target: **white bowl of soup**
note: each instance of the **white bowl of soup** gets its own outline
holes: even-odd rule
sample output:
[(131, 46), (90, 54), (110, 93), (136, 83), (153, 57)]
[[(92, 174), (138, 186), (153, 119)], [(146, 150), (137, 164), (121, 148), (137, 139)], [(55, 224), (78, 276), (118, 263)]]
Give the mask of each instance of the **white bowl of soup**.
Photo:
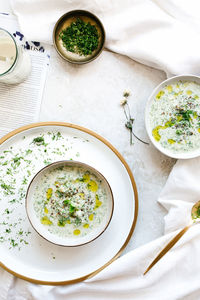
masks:
[(51, 164), (40, 170), (34, 177), (30, 183), (26, 195), (26, 209), (29, 221), (38, 234), (50, 242), (63, 246), (79, 246), (91, 242), (101, 235), (107, 228), (111, 220), (114, 207), (114, 201), (111, 188), (105, 177), (98, 171), (89, 165), (75, 161), (59, 161)]
[(156, 87), (150, 96), (146, 104), (145, 119), (146, 130), (151, 141), (156, 148), (167, 156), (179, 159), (187, 159), (196, 157), (200, 155), (200, 77), (192, 75), (183, 75), (170, 78), (164, 81)]

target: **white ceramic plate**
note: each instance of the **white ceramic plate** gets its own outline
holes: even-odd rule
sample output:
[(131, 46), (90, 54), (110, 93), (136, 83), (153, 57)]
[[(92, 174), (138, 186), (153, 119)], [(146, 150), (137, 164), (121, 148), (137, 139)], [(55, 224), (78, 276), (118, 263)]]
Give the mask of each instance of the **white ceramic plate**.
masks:
[[(91, 131), (75, 125), (56, 122), (32, 124), (11, 132), (0, 140), (0, 209), (2, 213), (0, 217), (0, 265), (16, 276), (35, 283), (57, 285), (78, 282), (96, 274), (109, 264), (121, 254), (131, 237), (136, 223), (138, 207), (137, 191), (133, 176), (127, 164), (123, 158), (111, 144), (98, 135)], [(33, 230), (27, 218), (25, 208), (25, 194), (28, 184), (37, 171), (46, 164), (63, 159), (70, 159), (77, 160), (90, 165), (99, 171), (108, 181), (111, 187), (115, 201), (113, 216), (108, 228), (99, 238), (88, 244), (78, 247), (64, 247), (52, 244), (41, 237)], [(41, 145), (37, 145), (34, 139), (39, 136), (45, 140)]]
[(200, 155), (200, 149), (197, 149), (193, 151), (174, 153), (168, 149), (162, 147), (160, 143), (155, 140), (152, 135), (152, 129), (150, 125), (149, 116), (149, 112), (152, 102), (157, 94), (164, 86), (169, 85), (181, 80), (182, 81), (193, 81), (199, 84), (200, 84), (200, 77), (192, 75), (178, 75), (180, 76), (175, 76), (168, 79), (162, 82), (154, 89), (147, 102), (145, 112), (145, 123), (147, 132), (150, 139), (152, 143), (159, 151), (168, 156), (173, 158), (180, 159), (187, 159), (196, 157)]

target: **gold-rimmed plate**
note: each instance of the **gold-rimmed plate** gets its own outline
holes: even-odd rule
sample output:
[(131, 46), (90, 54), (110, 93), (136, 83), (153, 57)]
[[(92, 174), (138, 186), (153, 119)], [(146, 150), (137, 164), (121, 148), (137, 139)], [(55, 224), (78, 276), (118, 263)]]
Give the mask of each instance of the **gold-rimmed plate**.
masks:
[[(93, 276), (103, 269), (120, 255), (131, 238), (137, 219), (138, 205), (137, 191), (133, 176), (126, 162), (117, 150), (103, 138), (90, 130), (71, 124), (55, 122), (33, 124), (20, 128), (3, 137), (0, 141), (0, 176), (1, 180), (0, 197), (0, 208), (3, 213), (0, 217), (1, 236), (0, 251), (0, 265), (16, 276), (35, 283), (56, 285), (74, 283)], [(98, 169), (108, 180), (111, 186), (115, 200), (115, 207), (110, 225), (104, 233), (96, 240), (88, 244), (75, 248), (64, 248), (50, 243), (36, 234), (28, 221), (25, 210), (24, 199), (27, 186), (34, 174), (44, 165), (60, 159), (71, 159), (86, 163)]]

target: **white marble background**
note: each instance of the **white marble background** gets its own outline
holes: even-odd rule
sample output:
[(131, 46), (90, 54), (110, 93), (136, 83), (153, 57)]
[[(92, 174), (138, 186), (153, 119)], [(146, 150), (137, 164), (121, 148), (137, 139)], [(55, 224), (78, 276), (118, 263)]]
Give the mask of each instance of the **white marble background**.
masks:
[[(135, 119), (134, 130), (140, 137), (148, 141), (144, 125), (144, 112), (146, 100), (156, 85), (166, 78), (166, 75), (162, 72), (140, 64), (126, 57), (112, 53), (104, 50), (98, 59), (88, 64), (81, 66), (72, 65), (62, 60), (52, 46), (50, 65), (40, 113), (40, 121), (64, 121), (80, 125), (88, 128), (96, 132), (106, 138), (124, 157), (128, 163), (134, 175), (139, 195), (139, 213), (136, 228), (132, 238), (125, 251), (126, 252), (150, 241), (162, 235), (163, 231), (165, 210), (157, 203), (157, 199), (160, 192), (175, 161), (159, 153), (152, 145), (148, 146), (141, 143), (134, 139), (134, 145), (130, 146), (129, 139), (129, 132), (125, 127), (125, 117), (120, 102), (124, 90), (128, 89), (132, 93), (129, 102), (132, 115)], [(9, 1), (0, 0), (0, 11), (7, 12), (11, 12)]]

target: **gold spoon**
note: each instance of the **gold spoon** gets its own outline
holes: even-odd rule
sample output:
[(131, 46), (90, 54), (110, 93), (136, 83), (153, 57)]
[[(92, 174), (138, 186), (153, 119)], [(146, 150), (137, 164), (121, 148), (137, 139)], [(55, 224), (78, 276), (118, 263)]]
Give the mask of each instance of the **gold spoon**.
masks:
[(143, 275), (145, 275), (160, 259), (171, 249), (184, 234), (194, 223), (199, 222), (200, 222), (200, 200), (193, 205), (193, 206), (191, 210), (191, 222), (178, 233), (164, 248), (156, 257), (148, 267), (144, 273)]

